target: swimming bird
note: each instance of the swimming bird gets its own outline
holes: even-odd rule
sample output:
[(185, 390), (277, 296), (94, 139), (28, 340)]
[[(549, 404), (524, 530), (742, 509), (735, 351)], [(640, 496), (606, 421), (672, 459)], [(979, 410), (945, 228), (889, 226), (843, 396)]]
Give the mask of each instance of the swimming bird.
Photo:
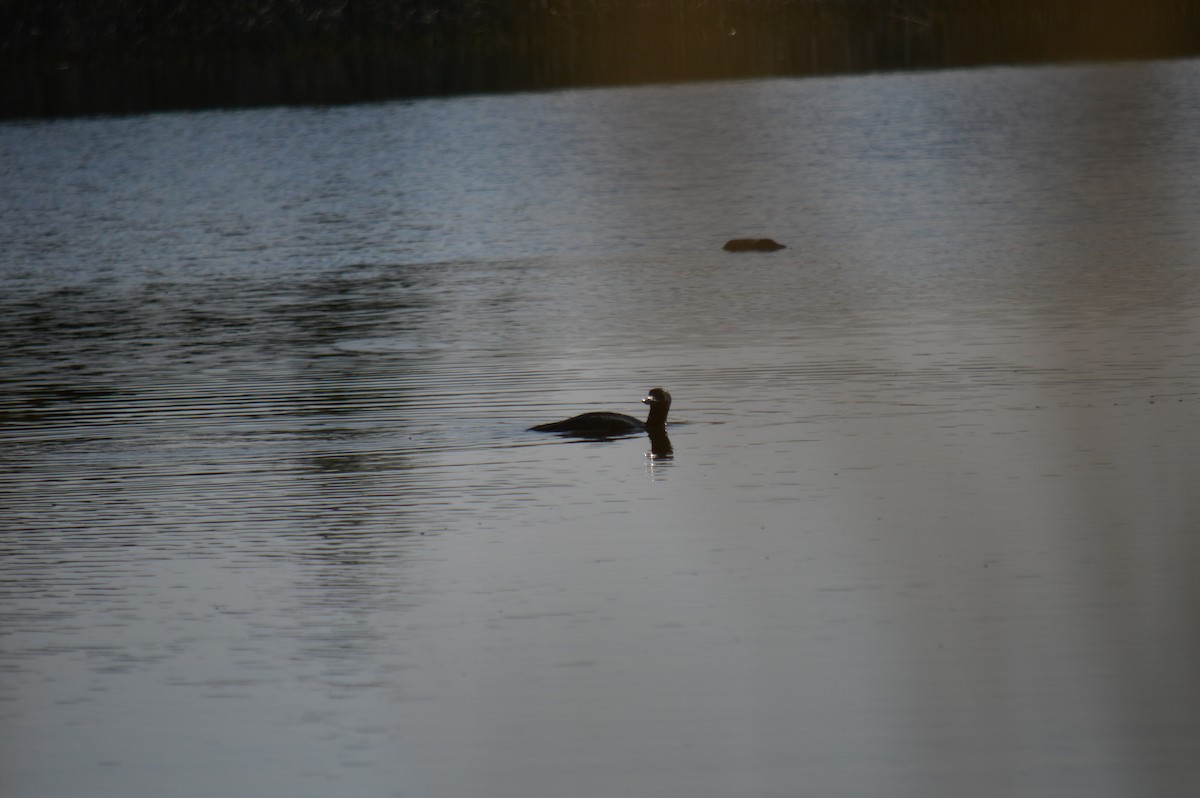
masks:
[(764, 238), (760, 239), (732, 239), (725, 243), (723, 250), (731, 252), (748, 252), (752, 251), (767, 252), (771, 252), (786, 248), (786, 246), (769, 238)]
[(612, 412), (591, 412), (582, 414), (560, 421), (538, 425), (530, 428), (532, 431), (565, 433), (593, 437), (600, 437), (627, 434), (645, 431), (653, 434), (665, 431), (666, 421), (671, 402), (671, 395), (663, 388), (652, 388), (641, 401), (649, 406), (649, 415), (644, 423), (638, 419), (624, 414)]

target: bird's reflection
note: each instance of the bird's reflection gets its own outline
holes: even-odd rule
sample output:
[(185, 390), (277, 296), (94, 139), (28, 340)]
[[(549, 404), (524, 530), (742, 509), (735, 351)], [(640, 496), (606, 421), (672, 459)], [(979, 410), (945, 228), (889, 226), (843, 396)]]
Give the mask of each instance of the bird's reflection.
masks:
[[(673, 459), (674, 453), (673, 445), (665, 429), (646, 430), (652, 448), (646, 454), (654, 459), (663, 460)], [(631, 438), (634, 434), (604, 434), (588, 431), (572, 431), (559, 433), (558, 437), (579, 441), (602, 442), (611, 442)]]
[(651, 443), (651, 447), (650, 456), (655, 459), (673, 459), (674, 449), (669, 437), (665, 429), (651, 430), (647, 433)]

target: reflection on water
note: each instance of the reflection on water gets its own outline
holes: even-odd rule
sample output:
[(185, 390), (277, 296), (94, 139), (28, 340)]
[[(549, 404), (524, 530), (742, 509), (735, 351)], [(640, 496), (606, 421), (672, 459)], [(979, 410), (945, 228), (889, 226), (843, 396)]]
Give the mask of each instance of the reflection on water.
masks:
[[(2, 740), (6, 794), (21, 795), (344, 795), (735, 794), (960, 795), (963, 782), (980, 795), (1185, 795), (1196, 781), (1198, 500), (1200, 287), (1196, 272), (1200, 116), (1189, 98), (1197, 66), (1187, 63), (744, 83), (466, 99), (326, 110), (158, 116), (0, 127), (3, 345), (0, 427)], [(660, 383), (675, 395), (668, 433), (595, 442), (527, 432), (529, 425), (589, 410), (641, 411), (627, 398)], [(728, 255), (726, 239), (771, 236), (789, 245), (778, 253)]]

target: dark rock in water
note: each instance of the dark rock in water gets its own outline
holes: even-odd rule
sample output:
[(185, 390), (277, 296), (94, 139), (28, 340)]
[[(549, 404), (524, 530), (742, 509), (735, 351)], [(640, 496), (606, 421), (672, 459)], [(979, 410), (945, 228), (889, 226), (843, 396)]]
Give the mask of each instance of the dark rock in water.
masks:
[(732, 239), (725, 243), (723, 250), (731, 252), (771, 252), (786, 248), (786, 246), (768, 238), (760, 239)]

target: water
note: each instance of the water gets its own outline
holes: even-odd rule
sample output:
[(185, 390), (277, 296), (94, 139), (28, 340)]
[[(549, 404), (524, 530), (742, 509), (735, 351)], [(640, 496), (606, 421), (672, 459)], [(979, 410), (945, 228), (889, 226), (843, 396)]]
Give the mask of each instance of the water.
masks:
[[(0, 127), (3, 351), (0, 445), (0, 783), (6, 796), (532, 796), (1107, 796), (1191, 794), (1200, 784), (1198, 618), (1200, 397), (1200, 144), (1196, 61), (617, 89), (384, 104), (63, 121)], [(672, 390), (671, 457), (652, 457), (646, 438), (583, 443), (524, 431), (526, 426), (597, 408), (638, 414), (645, 389)], [(790, 247), (770, 255), (722, 253), (725, 238), (770, 235)]]

